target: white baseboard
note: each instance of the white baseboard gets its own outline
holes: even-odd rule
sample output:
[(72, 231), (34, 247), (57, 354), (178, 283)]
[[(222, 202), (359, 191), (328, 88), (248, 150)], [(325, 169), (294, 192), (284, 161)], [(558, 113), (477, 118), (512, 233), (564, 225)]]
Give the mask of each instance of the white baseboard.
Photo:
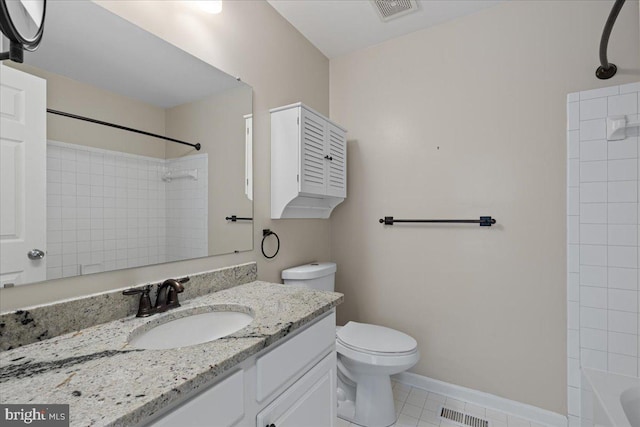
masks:
[(499, 411), (532, 421), (536, 423), (554, 427), (568, 427), (568, 418), (563, 415), (526, 404), (504, 398), (487, 393), (440, 381), (431, 378), (408, 372), (404, 372), (393, 376), (393, 379), (399, 382), (422, 389), (447, 396), (481, 406)]

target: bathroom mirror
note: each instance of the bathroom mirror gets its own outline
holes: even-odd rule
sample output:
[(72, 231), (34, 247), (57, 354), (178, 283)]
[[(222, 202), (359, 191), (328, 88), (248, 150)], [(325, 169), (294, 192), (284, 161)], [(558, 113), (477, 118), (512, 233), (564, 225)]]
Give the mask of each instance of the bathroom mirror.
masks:
[[(49, 2), (47, 6), (47, 30), (37, 51), (25, 54), (24, 65), (7, 61), (3, 64), (46, 80), (46, 241), (45, 248), (29, 248), (29, 254), (19, 255), (25, 265), (17, 268), (29, 269), (31, 265), (47, 272), (34, 280), (3, 265), (0, 272), (0, 286), (20, 284), (188, 259), (251, 250), (253, 247), (251, 149), (252, 87), (181, 50), (90, 1)], [(4, 185), (1, 186), (0, 201), (6, 207), (16, 199)], [(185, 142), (190, 146), (150, 136), (149, 133)], [(76, 118), (83, 117), (121, 127), (119, 128)], [(41, 260), (30, 249), (42, 250), (45, 253)], [(125, 130), (122, 127), (143, 131), (143, 134)], [(28, 173), (31, 159), (23, 167)], [(198, 151), (192, 145), (201, 144)]]

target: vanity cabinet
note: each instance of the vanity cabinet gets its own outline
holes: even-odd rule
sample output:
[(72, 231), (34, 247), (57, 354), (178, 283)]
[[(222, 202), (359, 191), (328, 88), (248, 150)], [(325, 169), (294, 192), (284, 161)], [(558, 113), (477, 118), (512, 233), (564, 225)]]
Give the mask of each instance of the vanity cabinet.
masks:
[(264, 427), (273, 424), (278, 427), (334, 427), (337, 407), (336, 391), (335, 309), (331, 312), (258, 354), (244, 361), (225, 375), (179, 402), (163, 409), (159, 417), (143, 425), (157, 427), (199, 427), (203, 426), (220, 427)]
[(271, 110), (271, 219), (288, 218), (328, 218), (333, 208), (343, 201), (346, 196), (347, 153), (346, 146), (346, 130), (314, 110), (301, 103), (297, 103)]
[(336, 391), (336, 354), (332, 353), (326, 357), (283, 393), (273, 402), (258, 414), (256, 427), (269, 426), (273, 424), (278, 427), (295, 427), (315, 425), (320, 426), (333, 426), (336, 415), (335, 395)]

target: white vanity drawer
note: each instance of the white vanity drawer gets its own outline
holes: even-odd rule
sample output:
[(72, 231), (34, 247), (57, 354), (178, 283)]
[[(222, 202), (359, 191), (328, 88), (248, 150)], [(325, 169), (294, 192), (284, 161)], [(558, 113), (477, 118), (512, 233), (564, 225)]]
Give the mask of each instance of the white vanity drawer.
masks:
[(311, 362), (317, 360), (319, 356), (326, 354), (335, 344), (335, 312), (332, 313), (308, 328), (302, 333), (294, 337), (257, 359), (256, 365), (257, 377), (257, 401), (261, 402), (281, 386), (296, 376), (303, 373)]

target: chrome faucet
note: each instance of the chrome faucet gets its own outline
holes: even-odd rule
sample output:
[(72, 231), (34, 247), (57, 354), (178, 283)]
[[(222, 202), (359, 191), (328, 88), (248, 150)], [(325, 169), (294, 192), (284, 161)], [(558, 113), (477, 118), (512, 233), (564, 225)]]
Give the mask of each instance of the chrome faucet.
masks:
[(163, 283), (158, 285), (155, 307), (154, 308), (155, 312), (163, 312), (173, 308), (179, 307), (180, 305), (178, 298), (178, 293), (182, 293), (184, 289), (183, 283), (188, 282), (190, 278), (186, 277), (181, 279), (166, 279)]

